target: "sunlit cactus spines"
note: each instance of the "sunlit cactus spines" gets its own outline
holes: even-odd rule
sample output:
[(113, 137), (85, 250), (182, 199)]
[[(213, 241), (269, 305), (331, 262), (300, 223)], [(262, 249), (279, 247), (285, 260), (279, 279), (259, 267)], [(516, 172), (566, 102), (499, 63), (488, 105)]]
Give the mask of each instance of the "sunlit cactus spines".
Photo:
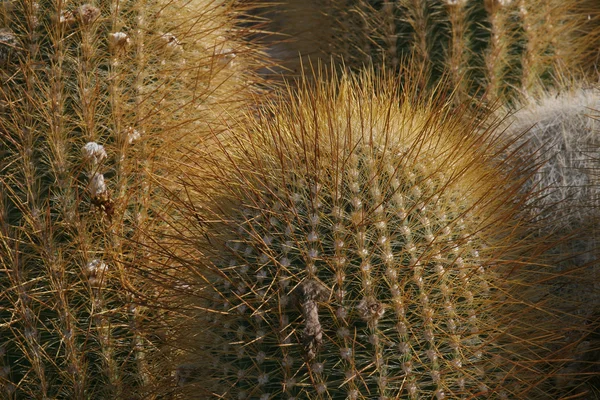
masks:
[(503, 154), (507, 144), (463, 113), (453, 116), (445, 102), (414, 98), (412, 88), (384, 78), (379, 84), (368, 74), (300, 90), (289, 102), (278, 101), (245, 124), (235, 143), (224, 143), (221, 152), (198, 156), (195, 169), (189, 160), (181, 165), (185, 194), (176, 199), (180, 212), (195, 210), (186, 220), (173, 216), (171, 222), (177, 235), (169, 238), (169, 246), (187, 250), (182, 255), (163, 246), (161, 250), (203, 279), (204, 289), (196, 307), (204, 311), (192, 338), (197, 341), (197, 356), (180, 374), (184, 386), (205, 390), (202, 395), (238, 399), (349, 399), (450, 398), (544, 399), (560, 395), (554, 380), (569, 359), (563, 319), (552, 307), (553, 292), (547, 282), (555, 269), (532, 261), (543, 259), (548, 243), (538, 244), (521, 215), (527, 203), (521, 189), (527, 175), (521, 176), (523, 168), (511, 168)]
[(159, 171), (154, 164), (171, 152), (181, 138), (201, 146), (205, 138), (224, 131), (223, 114), (233, 115), (250, 101), (259, 54), (252, 42), (240, 40), (245, 34), (236, 20), (248, 6), (211, 0), (99, 1), (0, 1), (0, 399), (150, 399), (176, 389), (172, 347), (163, 351), (170, 338), (167, 327), (177, 326), (175, 313), (164, 308), (168, 282), (151, 280), (153, 265), (146, 258), (146, 245), (140, 231), (161, 222), (153, 219), (161, 205), (150, 177), (169, 174), (162, 163)]

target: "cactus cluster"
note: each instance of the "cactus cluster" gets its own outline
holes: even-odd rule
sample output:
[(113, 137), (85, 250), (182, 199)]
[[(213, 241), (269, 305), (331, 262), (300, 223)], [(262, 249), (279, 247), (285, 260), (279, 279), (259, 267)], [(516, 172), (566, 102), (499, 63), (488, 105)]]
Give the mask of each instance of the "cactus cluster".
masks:
[[(563, 335), (572, 328), (555, 307), (552, 280), (558, 271), (542, 264), (547, 246), (528, 225), (527, 196), (518, 195), (526, 181), (522, 168), (512, 168), (501, 152), (507, 144), (491, 132), (474, 135), (482, 127), (465, 113), (458, 116), (440, 102), (415, 100), (410, 88), (367, 74), (299, 90), (289, 102), (276, 101), (238, 131), (236, 145), (225, 146), (192, 169), (185, 163), (187, 206), (202, 204), (196, 231), (177, 228), (180, 244), (171, 247), (188, 249), (187, 258), (177, 260), (204, 272), (203, 293), (196, 306), (206, 311), (196, 331), (198, 355), (185, 380), (219, 398), (244, 399), (338, 399), (457, 398), (542, 399), (572, 394), (579, 377), (566, 376), (560, 389), (555, 383), (563, 368), (574, 360), (572, 345)], [(432, 119), (430, 109), (438, 110)]]
[(199, 0), (182, 2), (174, 1), (22, 1), (0, 1), (0, 399), (148, 398), (164, 389), (173, 378), (168, 374), (168, 356), (154, 362), (164, 341), (163, 326), (174, 326), (173, 315), (163, 309), (161, 286), (156, 284), (144, 258), (147, 250), (139, 228), (154, 224), (154, 209), (161, 207), (149, 177), (164, 174), (153, 165), (180, 138), (202, 144), (203, 138), (224, 129), (220, 120), (225, 112), (232, 113), (250, 98), (252, 71), (256, 56), (253, 46), (238, 39), (229, 3)]
[[(597, 75), (599, 2), (567, 0), (344, 0), (263, 2), (224, 0), (0, 0), (0, 398), (13, 399), (352, 399), (513, 399), (592, 398), (600, 392), (598, 252), (598, 90), (565, 91), (571, 80)], [(305, 75), (275, 97), (279, 84), (254, 71)], [(274, 67), (256, 43), (266, 28), (278, 31), (267, 40), (267, 53), (281, 64)], [(498, 120), (494, 104), (511, 115)]]

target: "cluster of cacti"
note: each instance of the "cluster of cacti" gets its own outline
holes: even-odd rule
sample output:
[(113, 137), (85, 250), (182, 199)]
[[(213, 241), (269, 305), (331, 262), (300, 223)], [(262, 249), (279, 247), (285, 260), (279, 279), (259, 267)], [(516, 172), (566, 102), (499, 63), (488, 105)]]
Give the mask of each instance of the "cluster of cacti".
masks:
[(171, 248), (188, 250), (176, 262), (202, 273), (202, 294), (196, 306), (203, 311), (195, 331), (198, 353), (195, 362), (181, 367), (181, 376), (202, 398), (253, 399), (368, 399), (466, 398), (545, 399), (578, 394), (578, 386), (589, 377), (563, 373), (577, 359), (576, 342), (565, 335), (584, 328), (580, 320), (564, 317), (556, 306), (553, 279), (559, 270), (544, 264), (549, 247), (546, 238), (537, 238), (529, 217), (528, 196), (520, 194), (529, 177), (521, 166), (511, 168), (511, 156), (502, 155), (506, 142), (490, 130), (480, 136), (482, 125), (440, 102), (415, 99), (414, 91), (394, 81), (366, 74), (302, 89), (287, 102), (278, 100), (250, 119), (237, 134), (236, 145), (223, 145), (221, 151), (197, 156), (197, 165), (182, 164), (186, 199), (175, 200), (183, 211), (202, 204), (193, 220), (171, 219), (178, 235)]
[(168, 371), (169, 357), (158, 353), (175, 318), (161, 302), (169, 283), (156, 281), (139, 228), (158, 224), (154, 217), (161, 206), (150, 177), (165, 173), (153, 165), (183, 137), (193, 144), (224, 129), (223, 115), (232, 113), (250, 98), (255, 49), (238, 39), (228, 2), (204, 0), (184, 1), (161, 0), (31, 1), (6, 0), (0, 3), (0, 399), (66, 399), (149, 398), (165, 389), (173, 378)]
[[(564, 92), (571, 79), (597, 74), (600, 9), (597, 1), (553, 0), (346, 0), (265, 2), (260, 6), (245, 0), (0, 0), (0, 399), (131, 399), (169, 398), (274, 399), (511, 399), (594, 398), (600, 390), (598, 199), (598, 92), (590, 89), (552, 96), (554, 83)], [(253, 73), (258, 70), (313, 75), (274, 99), (257, 97), (280, 86)], [(245, 20), (249, 14), (270, 19), (265, 28), (277, 31), (267, 42), (269, 54), (281, 65), (271, 66), (253, 42), (265, 27)], [(513, 115), (498, 120), (493, 104)], [(375, 66), (352, 76), (367, 63)]]

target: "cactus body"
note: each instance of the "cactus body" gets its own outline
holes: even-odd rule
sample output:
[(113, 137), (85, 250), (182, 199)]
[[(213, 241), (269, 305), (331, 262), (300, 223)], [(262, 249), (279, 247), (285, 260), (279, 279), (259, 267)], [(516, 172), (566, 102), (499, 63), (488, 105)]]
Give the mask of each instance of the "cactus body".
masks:
[[(502, 0), (470, 1), (428, 0), (372, 1), (365, 0), (349, 1), (326, 2), (313, 9), (312, 20), (315, 25), (326, 26), (330, 42), (324, 45), (322, 37), (312, 50), (330, 48), (327, 53), (306, 49), (307, 41), (286, 40), (278, 47), (288, 46), (288, 53), (301, 53), (304, 57), (329, 62), (331, 58), (344, 60), (346, 66), (353, 67), (369, 64), (395, 69), (402, 64), (409, 64), (428, 73), (422, 76), (424, 86), (435, 85), (444, 74), (450, 76), (451, 90), (459, 92), (462, 99), (472, 96), (484, 97), (489, 100), (512, 101), (522, 96), (539, 93), (545, 87), (555, 85), (557, 77), (565, 75), (580, 76), (579, 69), (589, 68), (590, 60), (598, 42), (597, 31), (594, 27), (597, 12), (593, 11), (594, 7), (574, 1)], [(294, 14), (288, 11), (300, 7), (295, 0), (288, 0), (283, 6), (275, 5), (269, 16), (274, 19), (273, 30), (280, 33), (279, 24)], [(310, 14), (302, 5), (304, 18)], [(596, 79), (594, 73), (587, 76)]]
[(563, 340), (558, 316), (553, 314), (549, 294), (538, 276), (549, 277), (551, 267), (542, 274), (525, 255), (532, 257), (541, 250), (529, 237), (517, 210), (525, 204), (517, 196), (521, 182), (507, 170), (503, 172), (496, 141), (490, 134), (477, 135), (475, 122), (463, 123), (440, 103), (412, 100), (409, 88), (398, 98), (397, 81), (375, 84), (367, 75), (353, 80), (347, 77), (330, 86), (319, 84), (314, 92), (303, 90), (288, 103), (279, 102), (248, 124), (248, 131), (238, 133), (237, 144), (223, 147), (223, 152), (198, 163), (198, 172), (187, 171), (186, 190), (192, 203), (204, 205), (197, 231), (176, 230), (188, 251), (184, 264), (203, 273), (206, 289), (201, 306), (214, 312), (202, 321), (197, 332), (199, 354), (196, 360), (197, 385), (225, 398), (247, 399), (548, 398), (555, 395), (554, 379), (566, 361), (557, 355)]
[(165, 389), (172, 380), (167, 368), (170, 359), (157, 351), (165, 339), (158, 333), (175, 322), (161, 307), (161, 290), (150, 278), (153, 265), (141, 261), (145, 253), (139, 227), (153, 224), (153, 208), (160, 208), (148, 177), (150, 172), (158, 174), (153, 164), (181, 137), (197, 143), (221, 128), (216, 123), (228, 107), (230, 113), (248, 97), (248, 75), (240, 71), (252, 68), (252, 51), (236, 39), (228, 3), (208, 1), (119, 1), (101, 0), (93, 2), (31, 1), (0, 1), (0, 398), (9, 399), (149, 398)]
[(542, 161), (525, 186), (535, 195), (529, 200), (539, 219), (544, 218), (543, 226), (564, 238), (557, 251), (556, 258), (562, 267), (575, 266), (580, 269), (580, 279), (571, 283), (575, 296), (580, 298), (581, 306), (577, 312), (592, 315), (600, 305), (600, 294), (598, 264), (600, 249), (598, 239), (598, 225), (600, 213), (600, 194), (597, 151), (600, 144), (600, 132), (597, 118), (600, 107), (599, 92), (593, 89), (573, 90), (559, 94), (549, 93), (537, 100), (532, 100), (514, 113), (508, 121), (507, 135), (517, 138), (514, 144), (521, 160), (536, 158)]
[(514, 146), (520, 146), (521, 157), (540, 158), (546, 160), (537, 170), (529, 183), (532, 189), (537, 191), (536, 196), (539, 208), (550, 208), (553, 215), (541, 211), (546, 217), (550, 217), (555, 221), (564, 219), (562, 229), (571, 229), (589, 221), (598, 210), (598, 180), (595, 154), (598, 148), (600, 139), (597, 116), (600, 105), (598, 91), (593, 89), (586, 90), (573, 90), (560, 94), (547, 94), (519, 108), (507, 121), (509, 125), (507, 135), (518, 138)]

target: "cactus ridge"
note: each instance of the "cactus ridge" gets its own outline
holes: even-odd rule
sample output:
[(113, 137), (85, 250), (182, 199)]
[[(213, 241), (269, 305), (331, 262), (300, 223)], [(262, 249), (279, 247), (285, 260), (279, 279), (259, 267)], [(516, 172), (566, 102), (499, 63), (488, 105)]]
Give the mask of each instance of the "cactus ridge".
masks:
[(248, 124), (248, 130), (239, 132), (237, 145), (226, 147), (216, 162), (206, 162), (202, 174), (192, 175), (185, 187), (212, 193), (204, 202), (207, 244), (189, 237), (187, 244), (200, 252), (198, 262), (215, 273), (207, 284), (214, 300), (202, 303), (215, 311), (202, 322), (200, 365), (206, 365), (203, 378), (219, 396), (242, 399), (303, 398), (359, 399), (366, 398), (545, 398), (554, 395), (553, 378), (564, 363), (553, 353), (560, 345), (560, 333), (551, 333), (560, 319), (547, 302), (550, 294), (538, 281), (552, 271), (537, 268), (526, 255), (537, 252), (518, 214), (525, 201), (517, 196), (523, 178), (501, 171), (497, 137), (475, 134), (477, 122), (461, 123), (441, 103), (413, 102), (409, 94), (398, 96), (397, 81), (388, 81), (380, 87), (365, 75), (358, 78), (343, 77), (335, 85), (318, 84), (314, 92), (304, 89), (288, 103), (278, 103)]

